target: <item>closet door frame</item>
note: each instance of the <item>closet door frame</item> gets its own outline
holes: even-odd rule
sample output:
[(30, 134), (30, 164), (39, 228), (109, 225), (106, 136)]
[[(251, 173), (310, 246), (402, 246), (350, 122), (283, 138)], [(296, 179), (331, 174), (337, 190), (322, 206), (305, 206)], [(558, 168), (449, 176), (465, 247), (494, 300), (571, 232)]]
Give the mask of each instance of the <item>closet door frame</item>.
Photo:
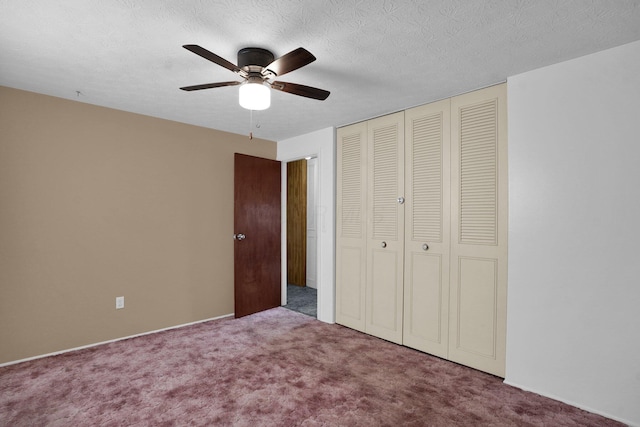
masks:
[[(505, 376), (506, 341), (508, 196), (506, 83), (337, 129), (336, 252), (336, 322), (357, 330), (499, 376)], [(441, 181), (441, 237), (418, 230), (414, 217), (425, 205), (425, 200), (435, 200), (433, 194), (418, 196), (424, 200), (414, 200), (414, 154), (412, 121), (429, 114), (442, 114)], [(394, 128), (389, 141), (376, 145), (377, 130)], [(434, 216), (423, 212), (421, 220), (429, 223)], [(345, 153), (344, 141), (350, 142), (351, 153)]]

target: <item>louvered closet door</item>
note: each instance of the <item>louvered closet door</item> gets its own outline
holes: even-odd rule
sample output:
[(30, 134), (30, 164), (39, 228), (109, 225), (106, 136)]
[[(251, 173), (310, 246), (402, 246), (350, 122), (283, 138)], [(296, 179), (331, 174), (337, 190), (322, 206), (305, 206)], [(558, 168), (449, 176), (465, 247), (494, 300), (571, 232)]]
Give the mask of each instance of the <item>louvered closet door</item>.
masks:
[(452, 233), (451, 266), (449, 359), (496, 375), (504, 377), (505, 360), (507, 267), (507, 158), (506, 85), (500, 85), (456, 97), (451, 99), (452, 129)]
[(450, 99), (405, 111), (405, 166), (406, 174), (404, 307), (403, 344), (445, 358), (448, 353), (449, 278), (450, 224)]
[(368, 121), (367, 173), (368, 198), (367, 205), (367, 251), (366, 332), (393, 342), (402, 343), (403, 298), (404, 205), (397, 200), (404, 195), (404, 114), (403, 112)]
[(336, 202), (337, 206), (336, 243), (336, 323), (364, 332), (365, 328), (366, 245), (366, 159), (367, 123), (361, 123), (337, 129), (337, 189)]

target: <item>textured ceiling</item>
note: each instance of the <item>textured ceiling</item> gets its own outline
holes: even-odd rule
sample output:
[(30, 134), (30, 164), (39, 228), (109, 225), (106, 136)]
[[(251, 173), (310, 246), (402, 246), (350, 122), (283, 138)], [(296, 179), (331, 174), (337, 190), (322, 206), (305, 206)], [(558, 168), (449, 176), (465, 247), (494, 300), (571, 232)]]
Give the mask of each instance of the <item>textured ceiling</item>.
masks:
[[(126, 0), (0, 0), (0, 85), (7, 86), (221, 130), (275, 140), (280, 140), (326, 127), (347, 124), (501, 82), (509, 76), (640, 39), (640, 0), (398, 0), (394, 1), (312, 0), (160, 0), (148, 1)], [(192, 92), (180, 91), (181, 86), (236, 79), (236, 75), (180, 47), (184, 44), (198, 44), (235, 63), (238, 49), (249, 46), (268, 48), (278, 57), (302, 45), (318, 58), (312, 64), (283, 76), (282, 80), (313, 86), (332, 91), (327, 101), (317, 101), (273, 91), (271, 109), (255, 113), (250, 127), (250, 112), (238, 106), (237, 86)]]

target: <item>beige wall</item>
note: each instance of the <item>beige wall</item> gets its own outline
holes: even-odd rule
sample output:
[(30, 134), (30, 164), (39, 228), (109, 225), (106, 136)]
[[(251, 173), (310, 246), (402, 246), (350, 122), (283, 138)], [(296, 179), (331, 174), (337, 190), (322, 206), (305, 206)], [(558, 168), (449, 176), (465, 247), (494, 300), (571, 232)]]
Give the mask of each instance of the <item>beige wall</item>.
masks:
[[(0, 87), (0, 363), (12, 361), (152, 330), (233, 313), (233, 152), (276, 158), (276, 143), (154, 118), (22, 91)], [(125, 296), (125, 309), (115, 310), (115, 296)]]

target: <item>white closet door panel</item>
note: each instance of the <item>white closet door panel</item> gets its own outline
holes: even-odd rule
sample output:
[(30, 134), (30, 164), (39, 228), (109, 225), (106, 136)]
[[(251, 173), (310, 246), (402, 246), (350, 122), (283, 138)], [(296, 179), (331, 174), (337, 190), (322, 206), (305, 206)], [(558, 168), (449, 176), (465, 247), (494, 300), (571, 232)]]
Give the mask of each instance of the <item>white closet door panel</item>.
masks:
[(434, 103), (405, 111), (405, 171), (406, 177), (405, 234), (404, 313), (403, 344), (441, 357), (448, 357), (449, 282), (450, 223), (450, 99)]
[(363, 272), (367, 271), (364, 264), (365, 256), (363, 248), (358, 246), (354, 247), (350, 247), (346, 245), (340, 245), (341, 252), (339, 265), (337, 268), (337, 283), (339, 283), (336, 294), (337, 300), (336, 313), (337, 323), (362, 331), (364, 331), (365, 313), (364, 299), (365, 279)]
[(457, 297), (455, 312), (457, 316), (455, 323), (457, 326), (455, 347), (461, 351), (475, 354), (490, 358), (496, 358), (497, 308), (497, 259), (486, 259), (458, 257), (458, 281), (455, 285)]
[(366, 255), (366, 160), (367, 126), (365, 122), (337, 129), (337, 178), (336, 201), (337, 208), (336, 235), (336, 322), (360, 331), (365, 331)]
[(449, 344), (449, 359), (500, 376), (504, 376), (506, 341), (507, 243), (507, 151), (506, 85), (500, 85), (452, 98), (451, 102), (452, 182), (451, 270)]
[(404, 196), (404, 113), (401, 112), (368, 121), (367, 174), (367, 287), (367, 309), (366, 332), (397, 343), (402, 343), (403, 275), (402, 263), (404, 248), (404, 207), (397, 199)]
[(402, 306), (402, 295), (394, 285), (398, 282), (398, 272), (402, 270), (402, 263), (401, 254), (397, 251), (387, 251), (382, 248), (371, 250), (371, 263), (370, 267), (371, 275), (367, 292), (369, 301), (367, 332), (378, 337), (401, 344), (402, 318), (401, 314)]
[(404, 313), (403, 336), (403, 344), (410, 347), (436, 355), (443, 358), (447, 356), (448, 332), (447, 334), (448, 314), (448, 284), (443, 281), (444, 272), (448, 270), (449, 266), (443, 262), (443, 256), (436, 254), (422, 254), (415, 251), (406, 255), (405, 260)]

